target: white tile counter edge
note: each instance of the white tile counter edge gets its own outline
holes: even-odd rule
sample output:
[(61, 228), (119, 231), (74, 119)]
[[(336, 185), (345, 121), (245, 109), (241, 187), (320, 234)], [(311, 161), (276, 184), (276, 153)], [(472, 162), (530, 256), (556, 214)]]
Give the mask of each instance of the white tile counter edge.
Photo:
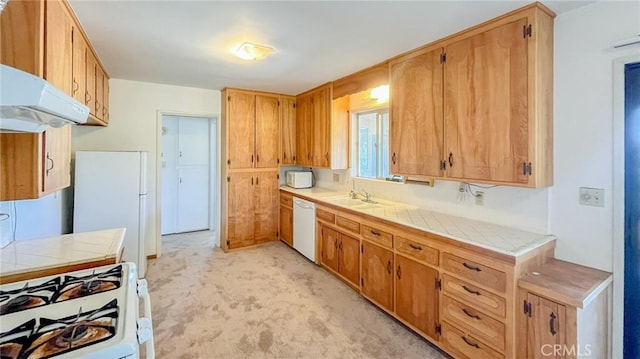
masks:
[(4, 276), (25, 273), (32, 271), (49, 269), (103, 260), (118, 255), (122, 248), (126, 228), (117, 228), (115, 229), (77, 233), (49, 237), (15, 241), (0, 249), (0, 274)]
[(280, 189), (312, 199), (319, 202), (389, 221), (475, 246), (511, 256), (518, 257), (545, 244), (557, 239), (554, 235), (534, 233), (486, 222), (440, 213), (401, 203), (388, 201), (381, 201), (386, 205), (376, 210), (364, 210), (326, 201), (328, 197), (346, 196), (346, 193), (318, 187), (306, 189), (296, 189), (282, 185)]

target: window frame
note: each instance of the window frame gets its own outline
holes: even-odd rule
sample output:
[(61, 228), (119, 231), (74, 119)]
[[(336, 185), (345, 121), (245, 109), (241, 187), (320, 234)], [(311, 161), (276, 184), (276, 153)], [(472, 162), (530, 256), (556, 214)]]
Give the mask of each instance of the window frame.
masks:
[[(382, 132), (383, 128), (383, 115), (387, 115), (388, 126), (390, 127), (390, 110), (387, 102), (380, 106), (365, 108), (352, 112), (351, 116), (352, 134), (353, 132), (351, 149), (352, 155), (353, 170), (352, 177), (373, 180), (386, 180), (386, 178), (392, 176), (390, 169), (388, 174), (383, 174), (384, 153), (383, 136)], [(376, 114), (375, 126), (376, 128), (375, 173), (375, 177), (360, 176), (360, 136), (359, 132), (360, 126), (360, 115)], [(389, 142), (386, 147), (390, 147), (390, 134)]]

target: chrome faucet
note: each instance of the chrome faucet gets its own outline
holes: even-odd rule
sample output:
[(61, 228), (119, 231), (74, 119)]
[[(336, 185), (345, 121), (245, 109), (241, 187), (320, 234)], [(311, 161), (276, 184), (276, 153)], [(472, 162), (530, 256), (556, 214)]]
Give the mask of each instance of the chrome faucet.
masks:
[(363, 194), (365, 198), (363, 201), (366, 202), (372, 202), (371, 197), (371, 193), (368, 192), (363, 189), (361, 191)]
[(355, 190), (355, 181), (352, 181), (352, 188), (349, 193), (350, 197), (353, 199), (357, 199), (358, 194)]

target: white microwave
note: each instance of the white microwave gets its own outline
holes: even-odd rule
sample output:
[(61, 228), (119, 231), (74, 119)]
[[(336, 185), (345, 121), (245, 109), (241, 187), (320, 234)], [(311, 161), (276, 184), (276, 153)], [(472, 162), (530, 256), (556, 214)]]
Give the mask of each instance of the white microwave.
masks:
[(290, 187), (295, 188), (311, 188), (313, 184), (312, 179), (313, 181), (313, 176), (312, 172), (294, 171), (286, 171), (286, 179), (285, 184)]

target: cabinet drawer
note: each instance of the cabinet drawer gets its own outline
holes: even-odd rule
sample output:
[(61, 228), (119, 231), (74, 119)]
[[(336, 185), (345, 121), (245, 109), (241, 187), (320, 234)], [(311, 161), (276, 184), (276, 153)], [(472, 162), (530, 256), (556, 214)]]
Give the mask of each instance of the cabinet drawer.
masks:
[(363, 224), (361, 233), (363, 238), (365, 238), (373, 242), (378, 243), (385, 246), (389, 248), (393, 248), (393, 237), (391, 233)]
[(319, 220), (333, 224), (335, 223), (335, 219), (336, 215), (335, 214), (325, 210), (318, 208), (316, 210), (316, 218)]
[(336, 225), (349, 231), (358, 234), (360, 234), (360, 223), (357, 222), (353, 220), (338, 215), (336, 218)]
[(435, 266), (437, 266), (439, 262), (439, 251), (424, 244), (412, 241), (403, 237), (395, 236), (395, 247), (398, 252), (405, 254), (411, 257)]
[(483, 265), (468, 259), (464, 258), (448, 253), (444, 253), (443, 258), (443, 268), (448, 271), (456, 274), (481, 285), (488, 287), (500, 292), (505, 292), (506, 288), (506, 274), (503, 272)]
[(504, 355), (490, 348), (480, 341), (462, 331), (446, 322), (442, 322), (442, 332), (440, 341), (448, 352), (456, 357), (474, 359), (504, 359)]
[(447, 320), (458, 325), (470, 334), (476, 337), (498, 349), (504, 350), (505, 344), (505, 325), (501, 322), (489, 317), (480, 311), (472, 307), (459, 302), (443, 294), (442, 309), (443, 320)]
[(506, 313), (506, 300), (504, 298), (451, 276), (443, 274), (442, 285), (443, 292), (457, 299), (471, 303), (476, 307), (481, 310), (498, 316), (504, 318)]
[(290, 207), (294, 207), (293, 206), (292, 196), (282, 195), (280, 195), (280, 204), (284, 206)]

